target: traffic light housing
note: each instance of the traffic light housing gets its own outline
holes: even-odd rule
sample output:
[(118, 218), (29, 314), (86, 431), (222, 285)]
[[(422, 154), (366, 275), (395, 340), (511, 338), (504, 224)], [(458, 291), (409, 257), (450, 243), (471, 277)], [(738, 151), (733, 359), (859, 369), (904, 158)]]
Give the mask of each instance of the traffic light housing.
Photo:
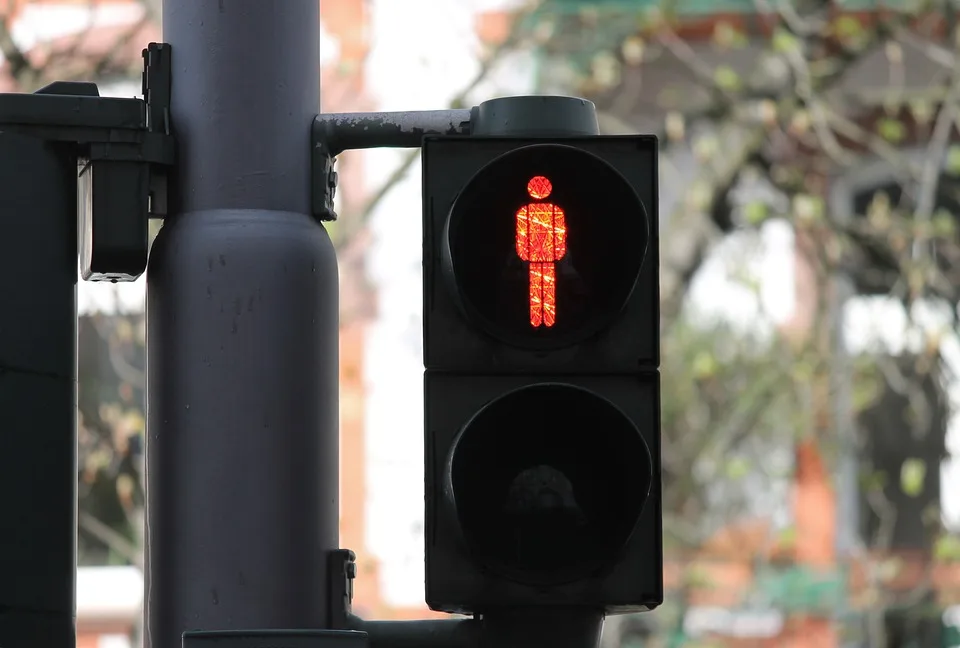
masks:
[(584, 606), (615, 613), (652, 609), (662, 602), (659, 387), (659, 301), (657, 203), (657, 142), (652, 136), (604, 136), (549, 138), (436, 136), (423, 139), (426, 601), (432, 609), (460, 613), (480, 613), (507, 606)]

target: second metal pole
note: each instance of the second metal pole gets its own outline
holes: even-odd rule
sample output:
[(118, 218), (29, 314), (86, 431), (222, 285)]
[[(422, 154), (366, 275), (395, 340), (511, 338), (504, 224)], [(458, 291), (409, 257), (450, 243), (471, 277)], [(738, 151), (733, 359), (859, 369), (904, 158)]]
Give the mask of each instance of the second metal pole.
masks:
[(77, 465), (76, 158), (40, 140), (10, 132), (0, 133), (0, 328), (0, 552), (0, 647), (39, 646), (46, 648), (72, 648), (76, 645), (75, 598), (77, 520)]
[(148, 369), (146, 645), (152, 648), (179, 648), (183, 630), (328, 628), (327, 553), (338, 546), (338, 286), (335, 254), (324, 228), (310, 217), (310, 129), (319, 106), (319, 8), (317, 0), (164, 0), (163, 37), (172, 47), (172, 122), (179, 149), (177, 176), (171, 179), (171, 212), (152, 249), (148, 269)]

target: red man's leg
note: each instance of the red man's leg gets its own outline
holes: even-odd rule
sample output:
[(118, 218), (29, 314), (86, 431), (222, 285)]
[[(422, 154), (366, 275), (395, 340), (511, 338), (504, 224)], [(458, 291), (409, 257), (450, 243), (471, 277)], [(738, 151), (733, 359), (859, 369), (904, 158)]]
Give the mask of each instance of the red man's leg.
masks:
[(544, 312), (543, 309), (543, 266), (548, 264), (534, 262), (529, 263), (529, 294), (530, 322), (533, 327), (538, 327), (542, 325)]
[(554, 326), (556, 319), (556, 284), (555, 263), (542, 263), (542, 301), (543, 323), (548, 327)]

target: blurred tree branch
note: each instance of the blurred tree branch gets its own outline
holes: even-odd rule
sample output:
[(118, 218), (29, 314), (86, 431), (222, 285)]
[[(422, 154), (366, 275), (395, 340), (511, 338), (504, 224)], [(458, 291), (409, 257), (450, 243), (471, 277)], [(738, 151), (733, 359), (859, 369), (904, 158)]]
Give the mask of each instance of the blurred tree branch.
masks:
[[(597, 102), (601, 127), (605, 133), (636, 132), (635, 120), (661, 119), (661, 195), (679, 199), (661, 230), (663, 495), (665, 541), (696, 549), (717, 529), (753, 511), (782, 468), (770, 466), (774, 451), (805, 437), (829, 460), (833, 458), (852, 417), (879, 404), (869, 382), (898, 385), (908, 403), (909, 421), (890, 449), (905, 451), (910, 434), (943, 434), (931, 420), (932, 407), (916, 376), (889, 372), (890, 357), (905, 351), (870, 350), (854, 357), (838, 352), (844, 322), (836, 279), (842, 278), (871, 295), (898, 298), (908, 309), (904, 345), (910, 349), (916, 334), (924, 363), (940, 361), (940, 333), (919, 333), (910, 308), (920, 300), (940, 299), (955, 321), (960, 292), (960, 155), (958, 47), (954, 11), (943, 1), (924, 3), (916, 12), (889, 8), (877, 13), (845, 12), (833, 3), (755, 0), (759, 12), (741, 21), (717, 17), (712, 38), (698, 25), (685, 32), (682, 18), (665, 10), (644, 17), (638, 31), (600, 45), (603, 34), (590, 33), (589, 45), (578, 51), (585, 30), (618, 32), (623, 8), (597, 6), (589, 19), (557, 12), (568, 24), (551, 46), (559, 64), (588, 70), (578, 92)], [(732, 233), (756, 232), (771, 219), (786, 219), (794, 235), (796, 308), (804, 313), (803, 331), (775, 332), (770, 342), (718, 328), (685, 306), (690, 283), (714, 249)], [(871, 571), (867, 590), (878, 599), (869, 611), (872, 636), (882, 638), (889, 608), (915, 603), (930, 593), (930, 562), (908, 592), (893, 592), (873, 553), (893, 551), (890, 534), (929, 500), (892, 501), (885, 491), (860, 486), (880, 529), (872, 535), (853, 529)], [(850, 371), (852, 398), (842, 401), (831, 379), (838, 367), (862, 364), (876, 368), (877, 378)], [(830, 190), (851, 171), (855, 205), (830, 202)], [(613, 57), (625, 71), (598, 81), (597, 61)], [(875, 188), (860, 180), (861, 167), (887, 165)], [(904, 475), (885, 475), (895, 494)], [(941, 457), (926, 454), (928, 472)], [(857, 440), (878, 432), (857, 428)]]
[[(362, 292), (367, 290), (364, 274), (364, 255), (370, 239), (368, 232), (369, 222), (377, 208), (391, 191), (406, 178), (414, 164), (419, 159), (420, 149), (415, 149), (406, 153), (401, 161), (358, 209), (346, 211), (329, 230), (333, 241), (338, 250), (342, 276), (354, 276)], [(447, 106), (451, 109), (462, 108), (476, 89), (489, 78), (492, 73), (505, 57), (521, 48), (529, 37), (523, 26), (525, 17), (535, 11), (540, 3), (536, 2), (531, 6), (523, 10), (512, 20), (507, 35), (481, 61), (478, 69), (471, 79), (451, 100)], [(362, 316), (362, 306), (348, 306), (341, 309), (340, 320), (342, 327)], [(367, 301), (362, 296), (355, 300), (359, 305)]]
[[(98, 38), (94, 33), (96, 27), (93, 17), (97, 7), (93, 0), (88, 0), (88, 25), (69, 37), (70, 45), (54, 49), (47, 43), (38, 44), (29, 52), (23, 51), (15, 42), (12, 35), (9, 15), (0, 15), (0, 49), (11, 77), (21, 92), (33, 92), (53, 80), (88, 80), (100, 77), (115, 66), (122, 51), (145, 26), (159, 21), (161, 0), (139, 0), (143, 10), (143, 15), (126, 28), (119, 36), (115, 38), (106, 52), (92, 59), (85, 56), (82, 50), (84, 44), (90, 44)], [(138, 57), (131, 65), (131, 76), (139, 75), (140, 61)]]
[[(814, 75), (804, 54), (821, 45), (828, 36), (820, 30), (805, 28), (799, 33), (782, 32), (779, 56), (788, 63), (793, 71), (793, 80), (766, 99), (756, 99), (759, 88), (745, 84), (745, 92), (732, 93), (717, 84), (716, 75), (670, 28), (661, 27), (662, 39), (686, 65), (717, 94), (714, 103), (700, 113), (719, 115), (705, 120), (712, 123), (719, 143), (708, 163), (704, 164), (699, 176), (692, 181), (688, 200), (671, 215), (669, 235), (662, 238), (661, 265), (662, 320), (667, 327), (678, 313), (690, 282), (711, 249), (725, 235), (718, 222), (727, 219), (717, 212), (728, 212), (731, 192), (748, 162), (762, 155), (771, 142), (771, 123), (763, 119), (745, 120), (736, 109), (737, 104), (761, 101), (772, 109), (778, 124), (790, 124), (802, 111), (814, 113), (814, 126), (822, 146), (848, 163), (852, 160), (840, 147), (826, 123), (821, 97), (830, 92), (849, 70), (872, 50), (867, 44), (841, 50), (839, 54), (831, 57), (833, 64), (826, 72)], [(902, 27), (907, 17), (897, 15), (871, 33), (874, 42), (879, 42), (888, 32)], [(765, 60), (746, 78), (762, 77)], [(794, 12), (792, 23), (800, 19)]]
[(124, 558), (132, 565), (142, 570), (144, 565), (142, 549), (113, 529), (85, 511), (79, 511), (78, 520), (80, 527), (94, 536)]
[[(477, 71), (471, 80), (452, 98), (447, 107), (451, 109), (462, 108), (476, 89), (489, 78), (491, 74), (506, 56), (520, 49), (530, 36), (526, 31), (524, 18), (535, 12), (539, 3), (533, 5), (518, 13), (510, 23), (510, 28), (504, 39), (498, 44), (483, 58)], [(353, 235), (367, 225), (377, 207), (391, 190), (405, 178), (420, 155), (419, 148), (408, 152), (402, 161), (376, 189), (361, 207), (354, 212), (343, 215), (343, 233), (335, 238), (335, 244), (342, 245)]]

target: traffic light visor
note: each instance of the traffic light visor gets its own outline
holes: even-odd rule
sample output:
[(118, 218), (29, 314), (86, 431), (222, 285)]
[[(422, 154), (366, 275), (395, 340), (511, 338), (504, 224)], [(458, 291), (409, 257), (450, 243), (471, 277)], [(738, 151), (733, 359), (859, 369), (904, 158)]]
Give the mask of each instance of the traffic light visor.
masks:
[(475, 175), (456, 198), (448, 218), (442, 251), (452, 285), (466, 316), (503, 341), (516, 346), (550, 348), (579, 342), (605, 326), (623, 309), (637, 281), (650, 235), (646, 209), (629, 182), (614, 168), (594, 154), (569, 145), (537, 144), (518, 148), (493, 160)]
[(622, 551), (634, 530), (652, 484), (652, 456), (640, 432), (625, 414), (606, 399), (576, 386), (550, 383), (526, 387), (509, 393), (487, 404), (462, 429), (449, 456), (448, 487), (466, 544), (477, 560), (508, 578), (530, 584), (557, 584), (582, 578), (598, 571)]

